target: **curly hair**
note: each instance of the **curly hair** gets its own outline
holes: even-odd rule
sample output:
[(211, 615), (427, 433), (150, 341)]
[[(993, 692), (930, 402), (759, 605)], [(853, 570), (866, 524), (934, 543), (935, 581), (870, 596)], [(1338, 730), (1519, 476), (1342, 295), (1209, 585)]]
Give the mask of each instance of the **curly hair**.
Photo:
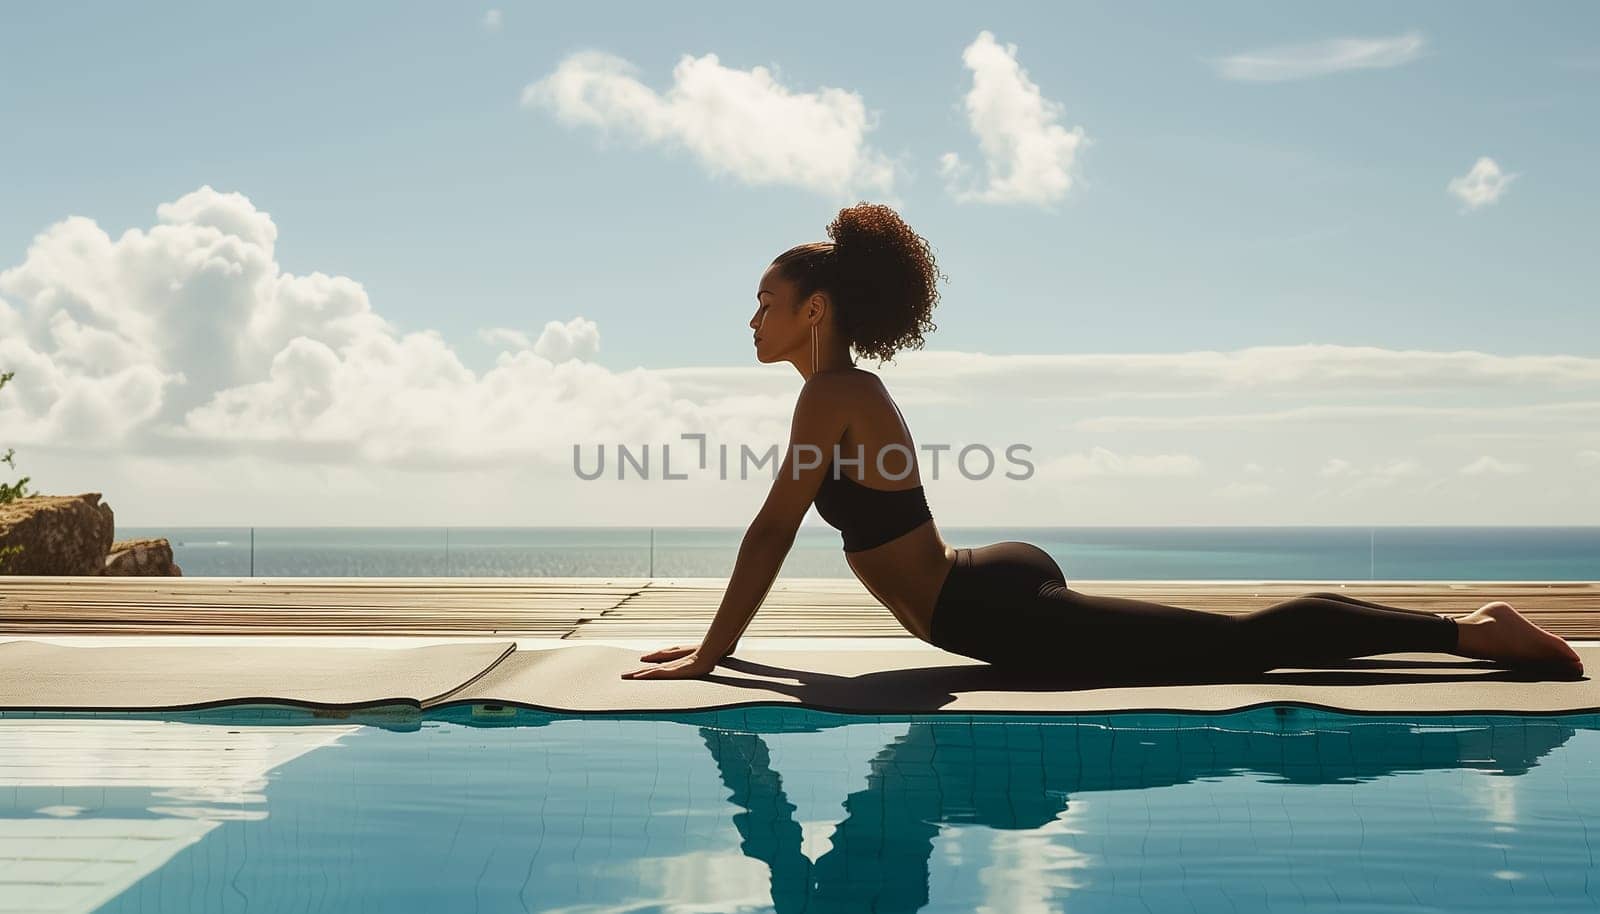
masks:
[(940, 296), (935, 280), (948, 277), (937, 271), (931, 247), (889, 206), (864, 202), (840, 210), (836, 219), (826, 226), (832, 242), (811, 242), (791, 248), (773, 261), (785, 278), (797, 284), (801, 301), (818, 291), (827, 291), (835, 304), (837, 325), (857, 354), (878, 359), (880, 366), (901, 349), (921, 349), (926, 335), (937, 328), (930, 316)]

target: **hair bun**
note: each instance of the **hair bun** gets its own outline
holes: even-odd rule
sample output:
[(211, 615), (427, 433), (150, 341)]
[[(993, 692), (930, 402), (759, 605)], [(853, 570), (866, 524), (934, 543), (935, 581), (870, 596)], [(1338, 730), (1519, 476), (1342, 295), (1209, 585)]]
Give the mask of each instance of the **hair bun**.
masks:
[(864, 202), (841, 209), (826, 229), (831, 242), (813, 242), (794, 247), (775, 260), (798, 285), (797, 292), (802, 298), (821, 288), (831, 293), (836, 303), (835, 319), (857, 354), (887, 362), (899, 349), (922, 349), (925, 334), (937, 328), (930, 315), (939, 298), (937, 278), (946, 278), (937, 270), (931, 247), (889, 206)]

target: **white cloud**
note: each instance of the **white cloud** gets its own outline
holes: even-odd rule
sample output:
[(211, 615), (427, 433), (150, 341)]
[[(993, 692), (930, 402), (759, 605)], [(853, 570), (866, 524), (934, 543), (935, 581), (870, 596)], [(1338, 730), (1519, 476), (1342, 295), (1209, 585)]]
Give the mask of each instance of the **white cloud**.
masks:
[(422, 467), (483, 465), (541, 457), (551, 465), (568, 466), (572, 441), (658, 440), (718, 423), (781, 441), (781, 419), (720, 414), (675, 396), (667, 379), (642, 369), (617, 373), (588, 361), (600, 347), (597, 325), (585, 318), (549, 322), (533, 344), (502, 329), (487, 334), (514, 346), (481, 376), (465, 366), (451, 346), (432, 329), (403, 335), (373, 310), (362, 286), (350, 278), (282, 273), (273, 257), (277, 226), (245, 197), (204, 187), (158, 209), (159, 224), (112, 238), (90, 219), (70, 217), (36, 236), (22, 264), (0, 273), (0, 322), (12, 330), (0, 337), (0, 362), (18, 373), (0, 407), (0, 420), (9, 440), (83, 449), (115, 447), (127, 452), (211, 454), (243, 449), (283, 459)]
[(1194, 476), (1202, 472), (1201, 462), (1193, 456), (1184, 454), (1136, 455), (1124, 456), (1104, 447), (1094, 446), (1086, 454), (1071, 454), (1039, 462), (1036, 471), (1042, 477), (1057, 479), (1079, 479), (1097, 477), (1130, 477), (1141, 478)]
[(532, 340), (524, 331), (501, 327), (482, 329), (478, 335), (481, 340), (491, 345), (504, 347), (513, 351), (526, 349), (551, 362), (558, 363), (573, 359), (592, 360), (599, 350), (599, 329), (596, 323), (580, 316), (565, 322), (551, 320), (546, 323), (537, 340)]
[(1348, 70), (1395, 67), (1409, 63), (1419, 56), (1425, 44), (1423, 36), (1415, 31), (1389, 37), (1331, 39), (1317, 42), (1273, 47), (1233, 55), (1212, 61), (1218, 73), (1226, 79), (1249, 81), (1283, 81), (1319, 76)]
[(1380, 477), (1390, 479), (1397, 479), (1407, 477), (1414, 477), (1424, 475), (1424, 470), (1420, 463), (1413, 459), (1404, 458), (1392, 460), (1375, 468), (1370, 472)]
[[(673, 466), (683, 470), (681, 433), (706, 433), (711, 444), (782, 445), (799, 380), (793, 372), (763, 365), (614, 370), (597, 362), (601, 327), (579, 315), (477, 331), (498, 350), (485, 367), (469, 367), (452, 343), (433, 330), (402, 333), (374, 308), (361, 284), (350, 277), (283, 272), (274, 258), (280, 226), (246, 197), (202, 188), (160, 208), (155, 224), (111, 235), (90, 219), (74, 216), (42, 230), (16, 265), (0, 273), (0, 368), (18, 374), (0, 395), (0, 443), (18, 448), (19, 466), (44, 491), (102, 491), (136, 522), (417, 523), (419, 517), (488, 523), (741, 523), (758, 508), (764, 484), (686, 482), (628, 492), (573, 481), (572, 444), (674, 444)], [(985, 443), (1003, 463), (1009, 443), (1028, 443), (1031, 480), (970, 481), (946, 467), (929, 483), (941, 523), (1025, 523), (1480, 522), (1485, 511), (1520, 522), (1580, 522), (1597, 508), (1592, 466), (1600, 465), (1600, 359), (1309, 345), (1253, 347), (1221, 352), (990, 355), (955, 351), (911, 351), (881, 371), (923, 445)], [(1434, 465), (1451, 488), (1473, 485), (1455, 435), (1505, 436), (1464, 453), (1496, 453), (1472, 474), (1538, 464), (1549, 454), (1577, 455), (1484, 499), (1426, 498), (1430, 485), (1403, 486)], [(1211, 465), (1244, 468), (1232, 480), (1152, 486), (1150, 479), (1205, 477)], [(1325, 483), (1348, 487), (1345, 500), (1317, 501), (1317, 467), (1330, 467)], [(1372, 441), (1403, 458), (1361, 452)], [(1272, 409), (1287, 397), (1310, 405)], [(1380, 486), (1368, 502), (1353, 495)]]
[(1498, 460), (1491, 456), (1485, 455), (1461, 467), (1458, 473), (1467, 476), (1506, 475), (1514, 475), (1526, 472), (1528, 467), (1523, 464)]
[(185, 195), (176, 201), (158, 204), (157, 219), (164, 224), (172, 226), (218, 229), (224, 236), (233, 236), (246, 243), (270, 250), (279, 235), (269, 213), (256, 210), (245, 196), (236, 192), (221, 193), (214, 191), (207, 185), (196, 192)]
[(1082, 127), (1064, 128), (1058, 121), (1064, 110), (1059, 103), (1046, 98), (1016, 60), (1016, 44), (999, 45), (991, 32), (984, 30), (962, 53), (963, 62), (973, 75), (973, 84), (964, 101), (968, 121), (983, 154), (986, 174), (981, 186), (963, 187), (969, 169), (953, 151), (942, 155), (939, 168), (956, 200), (998, 204), (1048, 204), (1063, 198), (1074, 184), (1075, 161), (1079, 148), (1087, 142)]
[(581, 317), (576, 317), (564, 323), (553, 320), (548, 322), (532, 348), (536, 355), (554, 363), (559, 363), (574, 359), (591, 360), (599, 351), (599, 333), (597, 323)]
[(662, 94), (637, 79), (638, 68), (625, 59), (600, 51), (582, 51), (566, 57), (550, 74), (523, 89), (523, 105), (548, 110), (564, 125), (599, 128), (606, 137), (614, 130), (647, 143), (688, 150), (713, 176), (729, 175), (749, 185), (789, 185), (836, 197), (872, 192), (889, 193), (895, 180), (895, 165), (867, 144), (867, 135), (877, 127), (877, 113), (869, 113), (859, 93), (823, 87), (811, 92), (792, 91), (763, 65), (745, 71), (723, 66), (716, 55), (682, 56), (674, 68), (672, 86)]
[[(895, 378), (915, 384), (915, 396), (964, 403), (978, 391), (1035, 400), (1102, 401), (1109, 397), (1215, 397), (1252, 394), (1299, 399), (1332, 394), (1372, 393), (1392, 397), (1398, 390), (1414, 394), (1499, 392), (1516, 387), (1537, 388), (1544, 392), (1591, 387), (1600, 382), (1600, 358), (1559, 355), (1502, 356), (1472, 351), (1446, 352), (1319, 344), (1249, 346), (1226, 352), (1208, 350), (1168, 353), (1017, 354), (1001, 355), (943, 350), (916, 350), (896, 355)], [(716, 376), (714, 384), (723, 385), (727, 379)]]
[(1413, 458), (1395, 458), (1364, 468), (1341, 458), (1329, 458), (1317, 472), (1320, 477), (1348, 481), (1348, 485), (1339, 492), (1340, 498), (1347, 498), (1362, 491), (1390, 487), (1404, 479), (1424, 476), (1425, 472), (1421, 464)]
[(1463, 212), (1476, 209), (1498, 201), (1505, 193), (1510, 183), (1519, 174), (1503, 172), (1496, 161), (1488, 157), (1480, 157), (1466, 174), (1451, 179), (1447, 186), (1448, 191), (1463, 202)]
[(1360, 491), (1390, 487), (1401, 480), (1424, 475), (1421, 463), (1412, 458), (1395, 458), (1363, 468), (1342, 458), (1329, 458), (1316, 473), (1325, 479), (1345, 480), (1349, 484), (1338, 495), (1346, 499)]
[(478, 333), (479, 339), (490, 345), (506, 347), (514, 350), (531, 348), (532, 342), (525, 332), (511, 328), (496, 327), (480, 329)]
[(1359, 472), (1352, 463), (1341, 458), (1330, 458), (1319, 471), (1319, 475), (1326, 477), (1342, 477), (1359, 475)]
[(492, 30), (497, 30), (502, 26), (503, 20), (503, 15), (501, 10), (497, 8), (491, 8), (485, 12), (482, 21), (483, 26), (487, 29)]

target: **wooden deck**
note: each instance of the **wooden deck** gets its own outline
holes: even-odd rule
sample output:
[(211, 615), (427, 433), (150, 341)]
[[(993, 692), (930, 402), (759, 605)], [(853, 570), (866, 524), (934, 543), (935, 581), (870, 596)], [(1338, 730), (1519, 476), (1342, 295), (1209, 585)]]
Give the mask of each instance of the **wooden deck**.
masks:
[[(0, 576), (0, 635), (43, 634), (483, 635), (583, 639), (606, 638), (699, 639), (716, 611), (726, 581), (712, 578), (184, 578)], [(1247, 612), (1305, 592), (1331, 590), (1390, 605), (1434, 611), (1466, 612), (1492, 600), (1507, 600), (1550, 631), (1570, 639), (1600, 639), (1600, 582), (1357, 582), (1073, 581), (1073, 589), (1229, 613)], [(780, 579), (745, 633), (750, 637), (911, 637), (855, 579)]]

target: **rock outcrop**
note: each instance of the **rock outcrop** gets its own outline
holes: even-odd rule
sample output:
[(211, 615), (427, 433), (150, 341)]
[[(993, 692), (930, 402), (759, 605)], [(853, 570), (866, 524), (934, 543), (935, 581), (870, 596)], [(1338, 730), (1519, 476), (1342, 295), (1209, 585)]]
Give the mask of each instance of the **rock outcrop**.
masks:
[(166, 538), (113, 541), (114, 515), (110, 505), (101, 502), (101, 492), (68, 496), (35, 495), (0, 504), (0, 547), (21, 546), (21, 552), (9, 554), (0, 563), (0, 573), (15, 575), (181, 575)]
[(105, 558), (101, 575), (136, 576), (181, 576), (181, 569), (175, 563), (171, 545), (166, 538), (147, 538), (113, 542), (110, 552)]

